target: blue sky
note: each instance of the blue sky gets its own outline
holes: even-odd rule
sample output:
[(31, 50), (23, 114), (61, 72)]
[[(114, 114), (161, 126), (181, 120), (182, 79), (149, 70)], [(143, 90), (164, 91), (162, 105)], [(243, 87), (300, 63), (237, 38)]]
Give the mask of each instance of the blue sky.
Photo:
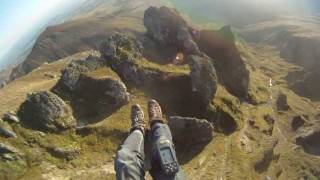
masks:
[(59, 6), (61, 6), (64, 0), (0, 0), (0, 60), (4, 56), (17, 41), (28, 33), (34, 27), (38, 26), (51, 16)]

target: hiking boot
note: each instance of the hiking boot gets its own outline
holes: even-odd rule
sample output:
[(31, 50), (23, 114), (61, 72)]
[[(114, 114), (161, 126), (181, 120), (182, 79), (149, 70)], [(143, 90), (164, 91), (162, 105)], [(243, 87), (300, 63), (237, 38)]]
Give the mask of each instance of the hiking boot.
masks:
[(144, 114), (141, 107), (139, 106), (141, 105), (135, 104), (137, 105), (133, 105), (131, 109), (131, 128), (130, 132), (134, 132), (133, 131), (138, 129), (139, 130), (144, 134), (145, 132), (145, 127)]
[(162, 112), (161, 108), (159, 104), (156, 100), (153, 99), (149, 101), (148, 105), (149, 121), (150, 127), (152, 127), (156, 122), (163, 123), (164, 123), (163, 117), (162, 116)]

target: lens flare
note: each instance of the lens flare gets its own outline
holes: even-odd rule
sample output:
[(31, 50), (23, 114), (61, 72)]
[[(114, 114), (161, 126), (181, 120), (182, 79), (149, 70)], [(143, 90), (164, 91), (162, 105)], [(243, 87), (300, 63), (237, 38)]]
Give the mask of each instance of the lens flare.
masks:
[(177, 53), (177, 54), (174, 60), (173, 59), (173, 64), (177, 65), (178, 64), (182, 64), (184, 61), (184, 54), (182, 53)]

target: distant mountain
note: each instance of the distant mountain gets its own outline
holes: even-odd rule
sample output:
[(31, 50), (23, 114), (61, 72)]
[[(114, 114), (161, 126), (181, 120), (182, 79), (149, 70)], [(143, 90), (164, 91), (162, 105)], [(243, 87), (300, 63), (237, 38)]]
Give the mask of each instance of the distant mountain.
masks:
[[(108, 1), (96, 0), (87, 0), (72, 12), (68, 13), (65, 17), (66, 22), (55, 26), (49, 27), (41, 34), (34, 46), (32, 51), (25, 61), (17, 66), (13, 71), (10, 78), (12, 80), (22, 76), (46, 62), (51, 62), (85, 50), (97, 49), (100, 43), (108, 37), (113, 31), (126, 31), (126, 33), (135, 34), (144, 30), (143, 23), (143, 13), (146, 8), (152, 5), (157, 5), (158, 1), (138, 0), (112, 0)], [(59, 18), (60, 22), (64, 18)]]
[[(42, 28), (35, 29), (32, 36), (30, 35), (28, 40), (22, 40), (18, 47), (11, 51), (7, 61), (12, 64), (16, 64), (24, 61), (26, 53), (30, 51), (35, 39), (39, 38), (35, 45), (32, 52), (24, 62), (15, 68), (11, 78), (14, 79), (23, 75), (45, 62), (51, 62), (83, 50), (95, 49), (100, 42), (107, 36), (109, 32), (125, 27), (130, 31), (138, 26), (142, 28), (140, 20), (123, 19), (124, 24), (119, 24), (119, 28), (108, 21), (115, 23), (122, 22), (111, 18), (120, 17), (128, 17), (135, 13), (141, 12), (139, 18), (141, 18), (141, 13), (144, 8), (153, 5), (165, 4), (173, 6), (186, 15), (190, 17), (193, 21), (217, 24), (229, 24), (235, 27), (240, 27), (265, 21), (275, 20), (277, 16), (294, 12), (295, 13), (309, 12), (316, 13), (320, 11), (320, 2), (309, 0), (304, 2), (296, 0), (262, 1), (240, 0), (236, 1), (230, 0), (201, 0), (201, 2), (190, 0), (98, 0), (82, 0), (75, 3), (66, 4), (66, 8), (61, 10), (51, 21), (46, 23)], [(40, 33), (48, 26), (55, 26), (47, 28), (39, 37)], [(131, 22), (140, 22), (132, 26)]]

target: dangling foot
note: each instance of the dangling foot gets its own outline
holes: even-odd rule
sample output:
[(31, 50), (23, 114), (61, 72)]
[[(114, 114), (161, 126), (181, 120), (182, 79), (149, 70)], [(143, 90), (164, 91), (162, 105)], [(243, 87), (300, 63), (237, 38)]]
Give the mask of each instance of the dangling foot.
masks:
[(163, 123), (164, 123), (163, 117), (162, 116), (162, 112), (161, 108), (159, 104), (156, 100), (153, 99), (149, 101), (148, 105), (149, 121), (150, 127), (152, 127), (156, 122)]
[(135, 104), (137, 105), (133, 105), (131, 109), (131, 128), (130, 132), (134, 132), (133, 131), (138, 129), (139, 130), (144, 134), (145, 132), (145, 125), (144, 114), (140, 106), (141, 105)]

